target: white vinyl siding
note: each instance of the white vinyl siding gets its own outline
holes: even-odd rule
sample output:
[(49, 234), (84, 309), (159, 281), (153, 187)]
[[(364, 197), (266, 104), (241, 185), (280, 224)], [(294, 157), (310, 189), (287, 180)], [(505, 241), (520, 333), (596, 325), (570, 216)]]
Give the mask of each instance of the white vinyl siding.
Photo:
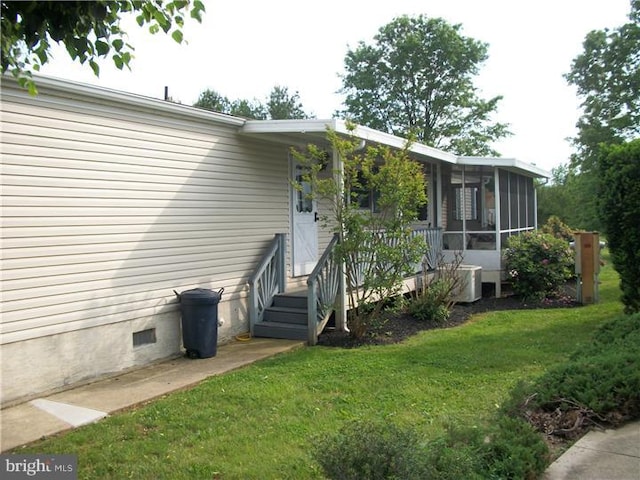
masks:
[(10, 86), (2, 85), (2, 344), (150, 316), (177, 308), (173, 292), (196, 287), (225, 288), (223, 302), (247, 297), (246, 281), (273, 235), (289, 229), (287, 149), (280, 145), (253, 140), (238, 135), (239, 121), (212, 114), (210, 120), (194, 114), (189, 107), (164, 108), (160, 100), (156, 110), (148, 99), (142, 106), (124, 96), (121, 101), (111, 96), (87, 96), (43, 88), (35, 99)]

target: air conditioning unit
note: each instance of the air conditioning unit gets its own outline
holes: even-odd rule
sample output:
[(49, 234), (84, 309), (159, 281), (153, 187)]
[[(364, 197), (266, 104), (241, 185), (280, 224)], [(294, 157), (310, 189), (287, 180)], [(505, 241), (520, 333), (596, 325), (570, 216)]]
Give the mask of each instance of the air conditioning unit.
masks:
[(460, 265), (458, 269), (458, 273), (461, 277), (462, 282), (458, 292), (457, 293), (455, 299), (457, 302), (470, 303), (474, 302), (480, 299), (482, 295), (482, 267), (473, 265)]

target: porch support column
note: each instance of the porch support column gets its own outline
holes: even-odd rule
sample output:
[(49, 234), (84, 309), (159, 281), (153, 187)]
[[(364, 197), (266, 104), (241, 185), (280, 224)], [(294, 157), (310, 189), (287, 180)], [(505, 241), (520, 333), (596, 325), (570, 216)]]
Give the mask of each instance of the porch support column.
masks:
[(496, 248), (500, 255), (500, 267), (499, 278), (495, 285), (495, 294), (496, 298), (501, 298), (501, 287), (503, 271), (502, 248), (502, 239), (501, 232), (502, 228), (501, 221), (502, 216), (501, 207), (501, 197), (500, 192), (502, 177), (501, 179), (500, 170), (498, 167), (494, 167), (493, 172), (495, 180), (494, 196), (495, 200), (495, 224)]
[[(346, 284), (345, 277), (345, 265), (341, 263), (338, 286), (338, 291), (336, 296), (335, 313), (335, 325), (337, 330), (342, 331), (348, 331), (347, 320)], [(336, 184), (338, 187), (338, 195), (345, 195), (344, 188), (343, 164), (335, 148), (332, 153), (333, 172)], [(343, 237), (340, 234), (340, 239)]]

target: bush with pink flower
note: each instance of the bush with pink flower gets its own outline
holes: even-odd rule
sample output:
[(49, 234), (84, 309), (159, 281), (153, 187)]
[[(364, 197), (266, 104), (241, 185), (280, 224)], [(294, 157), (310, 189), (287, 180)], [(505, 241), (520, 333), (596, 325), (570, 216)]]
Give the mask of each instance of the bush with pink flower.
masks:
[(525, 299), (539, 299), (558, 296), (561, 288), (573, 275), (574, 267), (574, 255), (567, 242), (552, 235), (538, 231), (530, 231), (509, 238), (504, 252), (505, 270), (515, 293)]

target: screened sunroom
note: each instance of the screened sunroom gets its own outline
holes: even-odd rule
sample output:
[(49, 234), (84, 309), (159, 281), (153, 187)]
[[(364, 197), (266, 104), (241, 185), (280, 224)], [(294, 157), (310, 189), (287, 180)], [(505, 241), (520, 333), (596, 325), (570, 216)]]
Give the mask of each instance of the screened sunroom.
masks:
[(508, 237), (537, 228), (537, 209), (534, 179), (548, 177), (547, 172), (534, 166), (513, 159), (462, 157), (454, 164), (441, 164), (441, 187), (439, 197), (441, 217), (440, 224), (443, 234), (443, 251), (446, 259), (452, 257), (454, 252), (463, 252), (464, 264), (482, 266), (482, 283), (491, 283), (495, 285), (495, 295), (500, 296), (503, 277), (501, 250), (505, 247)]

